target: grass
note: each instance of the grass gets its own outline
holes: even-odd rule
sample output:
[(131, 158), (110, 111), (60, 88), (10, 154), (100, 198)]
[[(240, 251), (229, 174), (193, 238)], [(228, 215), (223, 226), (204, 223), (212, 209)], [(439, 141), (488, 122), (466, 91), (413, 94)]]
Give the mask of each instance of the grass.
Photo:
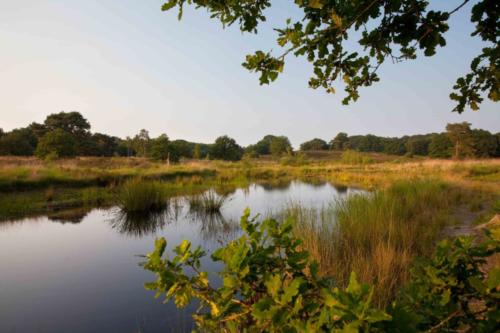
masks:
[(386, 306), (393, 298), (398, 288), (407, 280), (410, 267), (415, 257), (428, 255), (437, 239), (441, 238), (444, 227), (453, 222), (450, 209), (460, 203), (461, 196), (457, 195), (454, 188), (439, 181), (400, 181), (384, 190), (368, 194), (355, 194), (319, 211), (305, 208), (298, 205), (292, 205), (285, 210), (284, 214), (296, 219), (295, 232), (304, 241), (303, 245), (319, 263), (322, 274), (334, 277), (340, 285), (345, 286), (352, 271), (356, 272), (361, 281), (376, 284), (375, 298), (380, 306)]
[(165, 208), (167, 201), (161, 183), (157, 181), (150, 181), (137, 178), (125, 182), (121, 187), (118, 193), (118, 197), (117, 201), (120, 207), (124, 212), (131, 213), (139, 213), (144, 212), (144, 213)]
[(194, 195), (187, 198), (191, 210), (196, 211), (202, 211), (206, 213), (219, 213), (224, 204), (227, 200), (227, 195), (219, 195), (212, 189), (211, 189), (200, 195)]
[(355, 186), (371, 190), (385, 188), (398, 181), (434, 178), (441, 180), (472, 193), (482, 193), (480, 198), (472, 199), (470, 207), (476, 209), (487, 208), (490, 201), (497, 199), (500, 192), (500, 160), (473, 160), (467, 161), (433, 160), (422, 158), (401, 158), (387, 155), (363, 153), (363, 157), (371, 159), (373, 163), (365, 164), (350, 164), (342, 161), (341, 152), (307, 152), (307, 165), (284, 165), (275, 160), (264, 158), (234, 162), (208, 161), (187, 161), (177, 165), (169, 166), (139, 158), (79, 158), (55, 161), (48, 163), (32, 158), (0, 157), (0, 220), (25, 216), (29, 214), (40, 214), (69, 207), (116, 205), (117, 192), (121, 185), (128, 180), (140, 177), (147, 180), (160, 181), (166, 196), (179, 196), (200, 194), (212, 188), (229, 193), (236, 188), (244, 188), (252, 183), (262, 183), (272, 185), (279, 185), (296, 179), (308, 182), (315, 181), (327, 181), (337, 184)]

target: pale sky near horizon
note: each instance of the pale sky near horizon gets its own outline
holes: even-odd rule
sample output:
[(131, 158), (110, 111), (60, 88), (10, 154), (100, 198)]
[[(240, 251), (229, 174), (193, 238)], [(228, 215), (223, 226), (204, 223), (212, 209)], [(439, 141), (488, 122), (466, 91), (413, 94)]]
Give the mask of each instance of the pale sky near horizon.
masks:
[[(28, 0), (20, 1), (0, 0), (0, 128), (7, 130), (28, 125), (32, 121), (42, 122), (49, 113), (78, 110), (90, 121), (93, 131), (123, 137), (136, 134), (141, 128), (148, 129), (152, 137), (166, 132), (170, 138), (211, 143), (217, 136), (227, 134), (243, 145), (254, 143), (267, 134), (287, 135), (295, 146), (304, 141), (316, 137), (328, 140), (341, 130), (351, 135), (370, 133), (383, 136), (396, 136), (443, 131), (447, 123), (467, 121), (474, 127), (500, 132), (500, 104), (485, 100), (479, 112), (452, 113), (453, 103), (448, 96), (456, 79), (467, 71), (471, 60), (484, 44), (470, 36), (473, 27), (469, 20), (472, 1), (452, 18), (447, 38), (448, 46), (439, 50), (436, 56), (393, 65), (388, 61), (379, 72), (381, 82), (362, 90), (359, 101), (347, 107), (340, 103), (345, 93), (339, 88), (337, 95), (329, 95), (320, 90), (309, 89), (307, 83), (312, 67), (303, 59), (290, 58), (285, 67), (285, 73), (271, 86), (259, 86), (258, 77), (241, 66), (245, 55), (259, 49), (277, 49), (272, 27), (282, 26), (285, 19), (296, 14), (288, 3), (276, 1), (279, 5), (268, 11), (268, 22), (260, 28), (259, 35), (241, 34), (236, 26), (224, 29), (203, 10), (186, 10), (182, 21), (178, 21), (174, 12), (160, 12), (162, 0)], [(460, 0), (432, 1), (443, 9), (454, 9)]]

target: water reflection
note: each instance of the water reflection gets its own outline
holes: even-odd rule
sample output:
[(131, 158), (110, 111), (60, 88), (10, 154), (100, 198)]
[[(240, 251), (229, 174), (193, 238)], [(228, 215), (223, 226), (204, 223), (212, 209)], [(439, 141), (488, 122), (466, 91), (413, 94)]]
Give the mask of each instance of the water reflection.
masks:
[(239, 230), (239, 224), (232, 220), (227, 220), (221, 212), (209, 212), (190, 209), (188, 215), (189, 220), (194, 224), (200, 225), (200, 232), (201, 238), (205, 241), (215, 241), (221, 244), (225, 244), (228, 240), (233, 239)]
[[(231, 200), (226, 201), (219, 212), (212, 213), (189, 209), (189, 200), (185, 197), (171, 198), (166, 210), (148, 214), (125, 214), (117, 208), (86, 210), (73, 210), (54, 213), (49, 216), (10, 221), (0, 223), (0, 326), (0, 332), (146, 332), (150, 333), (190, 331), (192, 327), (191, 312), (197, 309), (189, 307), (182, 311), (177, 310), (174, 303), (164, 304), (143, 288), (143, 283), (154, 278), (136, 265), (144, 259), (136, 257), (151, 252), (155, 238), (163, 236), (168, 240), (167, 252), (186, 239), (210, 252), (240, 235), (239, 220), (245, 208), (250, 207), (252, 216), (259, 214), (264, 218), (269, 212), (280, 211), (288, 202), (298, 202), (307, 207), (320, 208), (356, 190), (327, 183), (313, 185), (297, 181), (272, 181), (236, 189), (232, 186), (217, 186), (218, 195), (231, 193)], [(202, 262), (203, 269), (214, 275), (221, 267), (207, 256)]]
[(47, 218), (51, 221), (63, 224), (69, 223), (70, 224), (77, 224), (82, 222), (84, 218), (88, 215), (91, 209), (87, 208), (79, 208), (75, 209), (65, 210), (49, 214)]
[(128, 213), (118, 209), (114, 214), (113, 218), (110, 221), (111, 227), (121, 233), (129, 236), (140, 237), (155, 234), (162, 229), (167, 223), (169, 216), (169, 208), (157, 211), (146, 213)]

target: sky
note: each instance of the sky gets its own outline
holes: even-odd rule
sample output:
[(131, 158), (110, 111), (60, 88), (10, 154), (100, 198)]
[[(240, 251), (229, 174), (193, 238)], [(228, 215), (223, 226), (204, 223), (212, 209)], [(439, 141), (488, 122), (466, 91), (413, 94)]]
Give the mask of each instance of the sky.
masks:
[[(224, 29), (203, 10), (186, 9), (182, 20), (178, 21), (175, 12), (161, 12), (161, 0), (26, 0), (20, 1), (0, 0), (0, 128), (7, 130), (25, 126), (34, 121), (42, 122), (48, 114), (63, 111), (79, 111), (90, 121), (93, 131), (122, 137), (135, 135), (142, 128), (148, 129), (152, 137), (165, 133), (171, 138), (210, 143), (219, 135), (229, 135), (243, 145), (254, 143), (267, 134), (287, 135), (295, 146), (307, 140), (317, 137), (329, 140), (341, 131), (352, 135), (369, 133), (384, 136), (395, 136), (443, 131), (447, 123), (467, 121), (475, 128), (482, 128), (494, 132), (500, 132), (500, 106), (486, 99), (477, 113), (469, 110), (460, 115), (451, 111), (454, 105), (448, 96), (456, 79), (468, 71), (470, 62), (483, 46), (480, 40), (470, 37), (473, 25), (468, 21), (473, 0), (451, 18), (449, 31), (446, 36), (448, 46), (439, 50), (436, 56), (397, 64), (385, 63), (379, 71), (380, 82), (371, 87), (362, 89), (359, 101), (346, 107), (340, 103), (344, 95), (341, 88), (335, 96), (308, 88), (307, 82), (312, 72), (311, 65), (304, 59), (290, 57), (285, 66), (285, 72), (271, 86), (259, 86), (257, 75), (250, 73), (241, 66), (246, 54), (259, 50), (277, 49), (273, 27), (283, 26), (286, 19), (297, 15), (291, 1), (275, 0), (276, 5), (267, 12), (268, 20), (259, 30), (259, 34), (242, 34), (236, 26)], [(431, 1), (433, 8), (452, 9), (460, 2), (455, 0), (437, 1)]]

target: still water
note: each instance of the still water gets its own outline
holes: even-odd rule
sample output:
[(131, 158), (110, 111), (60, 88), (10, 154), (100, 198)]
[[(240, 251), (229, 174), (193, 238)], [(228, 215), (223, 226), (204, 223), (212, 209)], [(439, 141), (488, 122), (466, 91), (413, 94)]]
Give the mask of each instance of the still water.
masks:
[[(210, 252), (221, 244), (239, 235), (238, 221), (244, 209), (250, 206), (253, 215), (260, 214), (264, 216), (278, 211), (289, 202), (299, 202), (306, 206), (319, 208), (357, 190), (325, 183), (313, 185), (301, 182), (292, 182), (283, 186), (273, 187), (254, 184), (246, 189), (239, 189), (229, 195), (220, 215), (208, 217), (191, 213), (183, 198), (171, 199), (170, 208), (163, 215), (149, 217), (148, 221), (127, 218), (121, 214), (117, 208), (92, 210), (78, 216), (53, 218), (46, 217), (4, 222), (0, 222), (0, 332), (146, 332), (189, 332), (192, 328), (191, 313), (193, 307), (178, 311), (172, 303), (163, 304), (161, 299), (155, 299), (153, 293), (144, 289), (143, 284), (154, 279), (152, 274), (143, 270), (138, 264), (143, 260), (140, 256), (152, 251), (154, 239), (162, 236), (166, 238), (170, 249), (184, 239), (190, 240), (195, 246), (200, 245)], [(214, 274), (219, 268), (207, 258), (203, 263), (204, 268)]]

